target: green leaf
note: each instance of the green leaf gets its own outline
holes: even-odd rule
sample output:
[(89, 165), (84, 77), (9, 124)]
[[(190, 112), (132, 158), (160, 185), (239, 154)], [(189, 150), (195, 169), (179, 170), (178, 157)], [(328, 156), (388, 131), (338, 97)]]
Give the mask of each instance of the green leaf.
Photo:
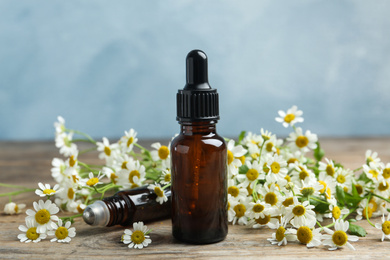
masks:
[(239, 174), (246, 174), (247, 173), (249, 169), (247, 165), (243, 164), (245, 165), (240, 166), (239, 169)]
[(356, 235), (360, 237), (365, 237), (367, 233), (365, 229), (360, 226), (350, 223), (349, 226), (349, 231), (348, 233), (352, 235)]
[(329, 211), (329, 203), (325, 200), (319, 197), (315, 196), (309, 196), (310, 200), (309, 200), (311, 205), (315, 206), (314, 210), (315, 212), (323, 214)]
[(320, 144), (318, 141), (316, 142), (317, 146), (314, 150), (314, 157), (317, 161), (321, 161), (324, 156), (325, 153), (323, 149), (321, 149)]
[(336, 198), (339, 203), (344, 206), (345, 204), (345, 193), (342, 187), (338, 185), (336, 187)]
[(238, 140), (239, 145), (244, 138), (246, 133), (246, 132), (247, 131), (242, 131), (240, 134)]

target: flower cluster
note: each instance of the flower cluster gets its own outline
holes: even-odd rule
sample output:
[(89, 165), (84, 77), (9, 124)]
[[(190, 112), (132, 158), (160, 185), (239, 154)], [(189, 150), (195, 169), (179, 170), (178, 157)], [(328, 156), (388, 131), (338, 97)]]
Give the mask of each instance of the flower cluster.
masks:
[[(297, 241), (309, 247), (327, 245), (331, 251), (344, 246), (354, 248), (349, 242), (358, 241), (357, 236), (364, 236), (367, 231), (353, 222), (364, 218), (371, 224), (382, 231), (382, 241), (390, 236), (389, 204), (390, 200), (390, 163), (383, 163), (376, 152), (367, 151), (365, 163), (359, 169), (351, 170), (329, 158), (325, 158), (316, 134), (295, 125), (304, 121), (302, 111), (295, 106), (285, 111), (279, 111), (275, 121), (292, 130), (286, 139), (281, 139), (268, 130), (260, 129), (260, 133), (242, 132), (236, 141), (227, 139), (228, 189), (228, 220), (233, 225), (243, 225), (258, 228), (266, 226), (276, 230), (268, 241), (280, 246), (292, 241)], [(22, 242), (37, 242), (49, 236), (56, 236), (51, 241), (68, 242), (75, 236), (75, 228), (70, 228), (71, 222), (75, 217), (79, 217), (87, 205), (103, 198), (106, 192), (130, 189), (145, 185), (157, 195), (156, 201), (162, 204), (167, 201), (164, 191), (171, 185), (170, 144), (153, 143), (150, 150), (138, 144), (137, 132), (133, 129), (127, 130), (117, 142), (110, 142), (105, 136), (100, 141), (96, 141), (88, 135), (79, 131), (66, 128), (65, 120), (59, 116), (55, 126), (55, 144), (63, 158), (53, 158), (51, 173), (56, 183), (52, 188), (49, 184), (39, 183), (35, 193), (42, 198), (46, 197), (47, 201), (34, 202), (33, 209), (27, 210), (26, 225), (18, 228), (25, 233), (18, 236)], [(133, 225), (134, 231), (126, 230), (121, 239), (132, 248), (142, 248), (151, 243), (146, 226), (141, 222)], [(97, 165), (91, 165), (80, 160), (83, 154), (90, 151), (97, 152), (104, 163)], [(8, 214), (18, 214), (26, 205), (16, 204), (10, 200), (3, 211)], [(56, 215), (60, 209), (78, 214), (70, 217), (60, 219)], [(369, 219), (376, 216), (382, 216), (382, 222), (374, 225)], [(31, 190), (23, 187), (8, 185), (22, 190), (8, 194), (13, 195)], [(80, 149), (79, 142), (92, 144), (92, 148)], [(356, 213), (356, 219), (351, 218), (351, 213)], [(70, 220), (63, 225), (63, 220)]]
[[(357, 220), (365, 218), (372, 224), (369, 219), (373, 216), (388, 214), (390, 191), (388, 181), (390, 174), (390, 164), (382, 164), (377, 154), (370, 151), (366, 152), (366, 162), (362, 167), (354, 171), (346, 168), (332, 160), (324, 157), (324, 152), (320, 147), (317, 135), (295, 125), (304, 121), (302, 117), (303, 112), (294, 106), (285, 112), (280, 110), (276, 121), (293, 130), (285, 140), (279, 138), (267, 130), (261, 129), (259, 134), (242, 132), (237, 142), (229, 139), (228, 146), (228, 203), (228, 219), (233, 224), (246, 225), (255, 228), (266, 226), (276, 231), (269, 240), (272, 244), (283, 245), (295, 240), (310, 247), (317, 246), (322, 244), (330, 246), (330, 251), (344, 245), (353, 248), (348, 241), (355, 241), (359, 239), (355, 235), (365, 236), (365, 230), (359, 226), (351, 223), (355, 220), (345, 220), (352, 212), (357, 212)], [(390, 229), (386, 229), (390, 222), (386, 222), (383, 228), (379, 223), (376, 228), (382, 228), (385, 237), (390, 234)], [(320, 224), (326, 219), (333, 219), (332, 223), (324, 227)], [(355, 173), (360, 170), (364, 170), (357, 178)], [(314, 154), (314, 159), (309, 158), (308, 153)], [(336, 227), (334, 231), (330, 230), (332, 226)], [(345, 234), (349, 230), (350, 235)], [(327, 234), (321, 234), (324, 230)]]

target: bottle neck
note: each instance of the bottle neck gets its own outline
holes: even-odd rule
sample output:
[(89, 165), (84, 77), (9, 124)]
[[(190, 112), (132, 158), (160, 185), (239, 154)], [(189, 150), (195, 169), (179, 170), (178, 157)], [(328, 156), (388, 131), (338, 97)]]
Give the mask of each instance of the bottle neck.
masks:
[(212, 121), (191, 122), (180, 122), (181, 128), (181, 134), (186, 135), (200, 134), (205, 135), (212, 134), (216, 134), (216, 125), (217, 121), (212, 120)]

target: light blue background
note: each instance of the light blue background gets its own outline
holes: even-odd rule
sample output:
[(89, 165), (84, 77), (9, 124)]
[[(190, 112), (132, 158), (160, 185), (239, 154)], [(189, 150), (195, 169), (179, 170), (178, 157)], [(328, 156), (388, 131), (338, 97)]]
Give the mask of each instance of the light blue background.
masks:
[(221, 118), (218, 127), (220, 134), (231, 137), (238, 135), (241, 130), (257, 132), (263, 127), (282, 136), (289, 132), (273, 120), (279, 109), (285, 110), (295, 104), (304, 111), (305, 122), (301, 126), (323, 136), (359, 136), (390, 135), (390, 1), (331, 1), (327, 0), (261, 1), (191, 1), (187, 0), (167, 1), (106, 1), (94, 0), (72, 1), (48, 1), (0, 1), (0, 140), (52, 139), (54, 135), (53, 123), (60, 114), (66, 119), (68, 127), (84, 131), (97, 138), (122, 136), (124, 130), (135, 128), (139, 138), (169, 138), (180, 130), (176, 120), (175, 100), (177, 90), (185, 85), (185, 55), (194, 48), (205, 50), (209, 58), (209, 77), (211, 86), (219, 90)]

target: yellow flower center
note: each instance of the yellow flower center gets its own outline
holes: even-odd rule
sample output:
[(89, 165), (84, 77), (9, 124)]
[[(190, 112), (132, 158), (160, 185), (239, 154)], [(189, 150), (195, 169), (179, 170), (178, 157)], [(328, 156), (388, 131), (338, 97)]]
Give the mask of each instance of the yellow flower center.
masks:
[(236, 197), (239, 195), (239, 189), (235, 186), (230, 186), (228, 189), (228, 194), (231, 194), (231, 196)]
[(382, 174), (385, 179), (386, 179), (390, 178), (390, 168), (386, 168), (384, 169)]
[(389, 235), (390, 233), (390, 221), (385, 221), (382, 225), (382, 230), (385, 235)]
[(252, 212), (258, 213), (262, 212), (264, 210), (264, 206), (260, 204), (256, 204), (254, 205), (252, 210), (254, 211)]
[(117, 180), (118, 176), (114, 173), (113, 172), (110, 176), (110, 179), (112, 183), (116, 184), (117, 182)]
[(342, 184), (345, 183), (346, 179), (344, 175), (340, 174), (339, 174), (336, 179), (337, 182)]
[(269, 215), (264, 215), (264, 218), (260, 216), (260, 217), (255, 219), (255, 222), (261, 225), (264, 225), (270, 222), (271, 218), (271, 216)]
[(104, 148), (104, 153), (108, 156), (112, 155), (111, 154), (111, 150), (110, 147), (106, 146)]
[(273, 192), (268, 192), (265, 196), (264, 198), (265, 202), (273, 206), (276, 205), (276, 204), (278, 201), (277, 195)]
[(171, 174), (167, 173), (166, 175), (165, 173), (164, 180), (166, 182), (170, 182), (171, 180)]
[(132, 184), (136, 183), (134, 181), (134, 177), (138, 177), (139, 180), (140, 178), (140, 174), (138, 170), (134, 170), (130, 172), (128, 178), (129, 182)]
[(246, 178), (247, 176), (248, 180), (253, 181), (257, 179), (259, 175), (259, 172), (255, 169), (249, 169), (246, 174)]
[(270, 167), (271, 167), (271, 171), (275, 174), (279, 173), (280, 169), (281, 168), (279, 163), (277, 162), (273, 162)]
[(301, 205), (298, 205), (294, 207), (292, 211), (295, 216), (302, 216), (304, 215), (306, 211), (305, 207)]
[(284, 227), (282, 226), (281, 226), (277, 229), (276, 234), (276, 240), (280, 242), (281, 241), (285, 238), (285, 231), (286, 231)]
[(233, 162), (234, 158), (234, 157), (233, 153), (229, 150), (227, 151), (228, 155), (227, 154), (228, 161), (228, 165), (229, 165)]
[(239, 157), (239, 161), (240, 160), (242, 164), (246, 164), (245, 163), (246, 158), (244, 154), (243, 156)]
[(335, 172), (335, 170), (332, 165), (328, 164), (326, 168), (326, 173), (329, 175), (333, 177)]
[(305, 187), (307, 188), (302, 188), (301, 191), (302, 195), (306, 197), (314, 194), (315, 191), (313, 187)]
[(164, 160), (168, 158), (169, 154), (169, 150), (167, 146), (161, 146), (158, 151), (159, 158), (162, 160)]
[(371, 219), (373, 211), (372, 208), (368, 207), (365, 207), (362, 212), (362, 216), (365, 218), (367, 218), (367, 214), (369, 219), (370, 217)]
[(347, 235), (344, 231), (340, 230), (336, 230), (332, 236), (332, 240), (334, 244), (338, 246), (342, 246), (346, 244), (348, 240), (348, 236)]
[(368, 171), (370, 172), (368, 173), (372, 174), (373, 178), (377, 179), (378, 177), (378, 172), (375, 170), (372, 169)]
[(293, 204), (294, 202), (293, 201), (293, 197), (288, 197), (290, 198), (286, 198), (283, 202), (284, 203), (282, 203), (284, 207), (288, 207), (288, 206)]
[(378, 205), (375, 200), (376, 199), (372, 198), (371, 199), (369, 203), (372, 210), (374, 212), (377, 210), (378, 206)]
[(145, 239), (144, 233), (142, 231), (138, 230), (137, 230), (132, 233), (131, 238), (132, 242), (136, 244), (141, 244)]
[(77, 209), (77, 210), (79, 214), (83, 214), (85, 208), (82, 208), (80, 204), (79, 204), (76, 209)]
[(288, 164), (292, 164), (298, 161), (298, 159), (294, 158), (290, 158), (287, 162)]
[(295, 142), (297, 146), (297, 147), (302, 148), (307, 146), (309, 142), (308, 138), (305, 136), (298, 136)]
[(127, 147), (128, 147), (133, 143), (134, 139), (133, 137), (130, 137), (127, 142)]
[(245, 205), (241, 204), (238, 204), (233, 208), (235, 212), (237, 217), (239, 218), (244, 216), (246, 211), (246, 209)]
[(306, 170), (302, 169), (303, 170), (299, 173), (299, 177), (302, 181), (303, 180), (307, 177), (309, 177), (309, 174)]
[(45, 209), (42, 209), (38, 211), (35, 215), (35, 219), (39, 224), (43, 225), (49, 222), (50, 220), (51, 215), (50, 215), (49, 211)]
[(358, 194), (362, 194), (363, 193), (363, 189), (362, 185), (358, 184), (356, 184), (355, 187), (357, 191)]
[(86, 183), (88, 186), (92, 186), (96, 185), (99, 181), (100, 180), (96, 177), (92, 177), (94, 178), (90, 178)]
[(317, 181), (324, 187), (320, 190), (319, 191), (320, 193), (324, 193), (326, 189), (327, 185), (326, 182), (319, 180), (321, 181)]
[(327, 199), (330, 199), (332, 195), (332, 192), (330, 188), (328, 187), (326, 190), (326, 194), (325, 194)]
[(125, 161), (124, 161), (121, 166), (121, 169), (129, 169), (127, 167), (127, 163), (129, 162)]
[(68, 232), (67, 228), (63, 227), (58, 227), (55, 233), (55, 235), (57, 238), (57, 239), (61, 240), (66, 238), (68, 236)]
[(288, 114), (284, 117), (284, 121), (287, 123), (289, 123), (295, 119), (295, 115), (291, 113), (289, 114)]
[(55, 190), (51, 189), (45, 189), (44, 188), (43, 193), (47, 195), (52, 195), (50, 194), (55, 193)]
[(159, 187), (156, 186), (154, 189), (154, 191), (158, 197), (163, 197), (164, 195), (163, 190)]
[(338, 206), (334, 206), (332, 211), (332, 215), (335, 220), (336, 218), (336, 220), (340, 218), (341, 212), (340, 208)]
[(75, 194), (74, 190), (72, 189), (74, 188), (69, 188), (67, 193), (67, 197), (70, 199), (73, 199)]
[(19, 210), (18, 204), (15, 204), (14, 209), (14, 210), (17, 214)]
[(291, 182), (291, 177), (288, 175), (287, 174), (284, 178), (287, 182)]
[(250, 186), (250, 184), (249, 184), (246, 189), (247, 189), (249, 195), (253, 194), (253, 190)]
[(76, 164), (76, 158), (75, 160), (74, 155), (72, 155), (71, 157), (70, 155), (69, 162), (69, 166), (72, 167)]
[(384, 186), (382, 181), (378, 186), (378, 190), (381, 191), (385, 191), (389, 188), (389, 184), (386, 182)]
[(77, 183), (79, 181), (79, 177), (78, 179), (77, 175), (72, 174), (72, 177), (71, 175), (73, 182), (73, 183)]
[(26, 233), (26, 237), (31, 240), (35, 240), (39, 238), (40, 234), (39, 236), (39, 233), (36, 232), (36, 227), (32, 227), (28, 229)]
[(268, 152), (272, 152), (273, 150), (274, 144), (272, 142), (268, 142), (266, 145), (266, 149)]
[(301, 226), (297, 231), (297, 237), (300, 242), (304, 244), (308, 244), (312, 240), (313, 236), (311, 229), (306, 226)]

